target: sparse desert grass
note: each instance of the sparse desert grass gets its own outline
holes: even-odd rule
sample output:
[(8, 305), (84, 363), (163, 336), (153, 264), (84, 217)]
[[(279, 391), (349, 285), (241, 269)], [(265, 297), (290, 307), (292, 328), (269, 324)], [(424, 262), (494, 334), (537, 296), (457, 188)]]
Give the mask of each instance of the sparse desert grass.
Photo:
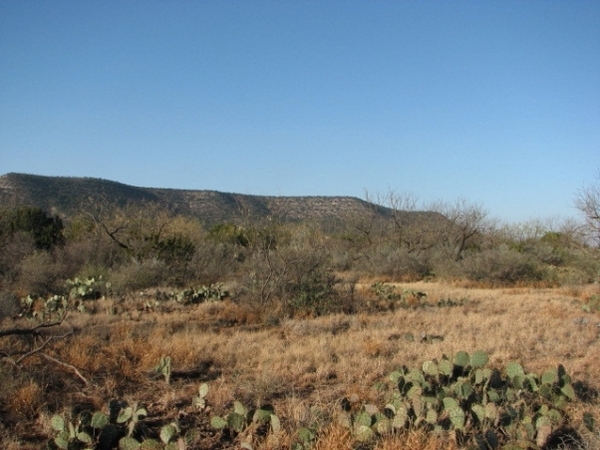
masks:
[[(282, 420), (284, 433), (278, 441), (265, 441), (257, 448), (287, 448), (299, 427), (319, 426), (320, 431), (314, 449), (355, 449), (356, 442), (346, 429), (334, 424), (341, 397), (355, 395), (363, 402), (382, 403), (388, 394), (377, 385), (399, 366), (420, 366), (423, 361), (462, 351), (485, 350), (490, 356), (490, 366), (502, 366), (513, 359), (536, 374), (562, 363), (571, 376), (591, 393), (587, 403), (577, 402), (572, 405), (573, 426), (580, 427), (583, 411), (591, 411), (599, 422), (600, 358), (600, 314), (583, 312), (580, 302), (591, 289), (539, 288), (483, 289), (448, 284), (419, 282), (401, 286), (427, 293), (424, 303), (435, 305), (439, 299), (465, 300), (458, 306), (401, 308), (391, 311), (285, 320), (275, 326), (263, 326), (249, 310), (229, 301), (158, 310), (128, 310), (126, 301), (116, 315), (110, 308), (98, 308), (96, 314), (73, 314), (68, 321), (76, 333), (53, 344), (52, 354), (79, 369), (90, 383), (86, 386), (65, 368), (33, 356), (21, 370), (0, 366), (0, 438), (9, 443), (22, 442), (22, 448), (35, 448), (50, 430), (42, 423), (55, 412), (67, 412), (76, 404), (105, 408), (108, 400), (115, 397), (146, 404), (153, 420), (176, 418), (196, 422), (205, 434), (204, 445), (211, 448), (235, 447), (235, 442), (218, 442), (208, 430), (209, 415), (225, 413), (236, 399), (250, 407), (271, 403)], [(380, 439), (374, 449), (410, 448), (417, 449), (457, 449), (455, 442), (413, 431)], [(191, 400), (200, 382), (209, 382), (209, 412), (191, 414)], [(173, 373), (170, 384), (152, 371), (162, 355), (172, 358)], [(366, 295), (369, 283), (357, 286)], [(593, 446), (595, 437), (589, 434), (588, 440)]]

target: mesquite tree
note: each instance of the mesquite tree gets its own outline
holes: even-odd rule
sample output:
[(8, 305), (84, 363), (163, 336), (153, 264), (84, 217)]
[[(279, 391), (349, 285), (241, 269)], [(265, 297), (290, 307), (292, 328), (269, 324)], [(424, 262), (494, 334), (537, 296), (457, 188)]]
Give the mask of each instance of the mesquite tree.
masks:
[(596, 244), (600, 247), (600, 169), (596, 175), (596, 180), (595, 184), (588, 185), (579, 190), (575, 202), (576, 206), (585, 216), (587, 228)]

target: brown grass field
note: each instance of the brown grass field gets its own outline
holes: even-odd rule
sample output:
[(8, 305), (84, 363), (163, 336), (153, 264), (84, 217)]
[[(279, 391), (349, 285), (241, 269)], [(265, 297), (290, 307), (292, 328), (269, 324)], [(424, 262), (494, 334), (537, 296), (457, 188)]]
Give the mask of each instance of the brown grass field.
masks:
[[(600, 314), (584, 312), (581, 306), (592, 295), (600, 293), (598, 286), (550, 288), (480, 288), (434, 282), (402, 283), (401, 287), (426, 292), (424, 303), (434, 304), (440, 299), (463, 299), (462, 305), (451, 307), (420, 307), (342, 315), (296, 318), (267, 326), (252, 313), (229, 300), (184, 307), (175, 304), (145, 311), (143, 298), (98, 300), (92, 313), (71, 313), (61, 328), (74, 334), (54, 341), (45, 352), (72, 366), (60, 365), (31, 354), (18, 369), (7, 363), (0, 365), (3, 383), (0, 389), (0, 447), (8, 450), (45, 448), (45, 442), (53, 433), (49, 420), (55, 413), (67, 413), (75, 406), (104, 410), (111, 397), (144, 404), (150, 415), (144, 420), (153, 425), (177, 420), (182, 429), (194, 427), (200, 431), (195, 449), (240, 448), (238, 442), (210, 429), (210, 417), (230, 410), (235, 399), (250, 407), (271, 403), (282, 423), (282, 433), (255, 441), (257, 449), (290, 448), (297, 429), (315, 424), (320, 427), (314, 449), (459, 449), (450, 436), (430, 436), (414, 431), (387, 436), (367, 447), (357, 442), (351, 434), (334, 420), (342, 398), (355, 396), (362, 403), (385, 404), (387, 394), (381, 387), (391, 372), (402, 365), (419, 368), (424, 361), (463, 351), (483, 350), (490, 355), (490, 366), (503, 367), (508, 361), (518, 361), (530, 372), (540, 373), (559, 364), (592, 395), (569, 405), (572, 424), (585, 438), (587, 449), (600, 449), (600, 437), (584, 429), (580, 419), (586, 410), (600, 422)], [(171, 356), (173, 371), (169, 385), (152, 370), (163, 355)], [(207, 410), (195, 411), (190, 402), (201, 382), (208, 382)], [(14, 348), (27, 343), (12, 336), (0, 344)], [(370, 298), (369, 282), (359, 286), (364, 302)], [(89, 384), (76, 376), (72, 368), (76, 368)]]

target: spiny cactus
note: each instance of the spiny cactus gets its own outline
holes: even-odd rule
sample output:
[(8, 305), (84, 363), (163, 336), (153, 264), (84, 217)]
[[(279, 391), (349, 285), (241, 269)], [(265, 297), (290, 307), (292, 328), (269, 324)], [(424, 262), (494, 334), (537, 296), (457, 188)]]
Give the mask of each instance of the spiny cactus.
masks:
[(436, 302), (436, 306), (441, 307), (454, 307), (463, 306), (467, 301), (468, 300), (464, 298), (456, 300), (451, 298), (441, 298)]
[(70, 305), (68, 299), (60, 295), (56, 295), (46, 298), (28, 295), (20, 300), (21, 308), (21, 312), (20, 316), (40, 322), (51, 321), (57, 322), (62, 320), (66, 315), (71, 306), (77, 306), (79, 310), (82, 310), (81, 305)]
[(207, 286), (201, 286), (195, 289), (193, 288), (186, 289), (176, 294), (175, 298), (178, 303), (187, 304), (196, 304), (208, 301), (219, 301), (229, 296), (228, 292), (224, 290), (222, 284), (218, 283)]
[[(409, 427), (423, 428), (432, 432), (454, 430), (458, 439), (468, 440), (482, 450), (499, 448), (502, 443), (507, 444), (512, 440), (526, 442), (540, 446), (551, 433), (566, 422), (566, 404), (575, 398), (575, 392), (570, 379), (562, 366), (546, 371), (540, 376), (533, 373), (527, 373), (518, 362), (509, 362), (503, 370), (488, 368), (489, 356), (485, 352), (477, 351), (472, 354), (462, 351), (450, 357), (444, 356), (439, 360), (424, 361), (420, 369), (402, 367), (392, 373), (389, 378), (396, 388), (392, 399), (380, 413), (373, 405), (367, 405), (358, 411), (354, 408), (341, 414), (341, 422), (352, 430), (358, 440), (368, 440), (377, 435)], [(591, 416), (587, 416), (587, 421), (592, 425)]]
[(316, 438), (316, 431), (317, 430), (305, 427), (301, 427), (296, 433), (296, 438), (292, 445), (292, 450), (310, 450), (312, 447)]
[(477, 368), (482, 368), (487, 364), (489, 360), (489, 356), (485, 352), (481, 351), (476, 351), (471, 355), (470, 362), (471, 367), (474, 368), (479, 369)]
[(396, 307), (413, 307), (426, 306), (422, 301), (427, 295), (426, 293), (409, 289), (406, 289), (401, 292), (397, 292), (395, 286), (380, 282), (371, 285), (371, 290), (384, 305), (381, 305), (388, 309), (393, 309)]
[(273, 408), (269, 406), (264, 406), (255, 410), (249, 410), (240, 402), (236, 400), (233, 405), (233, 411), (223, 417), (219, 416), (212, 417), (211, 422), (211, 426), (217, 430), (228, 430), (237, 435), (243, 432), (252, 426), (257, 427), (268, 427), (273, 434), (278, 434), (281, 429), (280, 421)]
[(154, 371), (160, 374), (164, 377), (166, 384), (170, 384), (170, 379), (172, 371), (171, 362), (171, 358), (168, 356), (164, 356), (160, 358), (159, 363), (155, 366)]
[(111, 284), (104, 281), (101, 275), (97, 277), (88, 277), (85, 279), (81, 279), (77, 277), (73, 279), (66, 280), (65, 284), (69, 290), (69, 297), (75, 299), (81, 299), (83, 300), (100, 298), (108, 290), (110, 290)]
[(116, 423), (121, 424), (126, 424), (128, 431), (128, 435), (132, 435), (138, 422), (149, 414), (144, 407), (138, 407), (137, 403), (135, 403), (131, 406), (126, 406), (122, 408), (118, 415), (116, 419)]
[[(117, 400), (110, 400), (108, 407), (108, 413), (83, 411), (70, 421), (59, 415), (52, 416), (51, 425), (58, 434), (48, 442), (48, 449), (53, 450), (63, 449), (68, 450), (75, 449), (80, 450), (103, 449), (136, 450), (180, 450), (184, 444), (184, 438), (177, 438), (181, 430), (175, 421), (161, 427), (158, 433), (160, 440), (141, 438), (137, 426), (148, 414), (145, 408), (134, 404), (130, 405), (126, 402)], [(193, 433), (189, 433), (184, 437), (193, 441)]]
[(111, 424), (106, 415), (100, 412), (92, 413), (88, 411), (84, 411), (73, 417), (70, 421), (59, 415), (52, 416), (51, 425), (54, 430), (58, 432), (57, 436), (48, 442), (48, 448), (53, 449), (91, 448), (97, 445), (101, 448), (111, 448), (108, 446), (117, 442), (119, 438), (125, 434), (124, 430)]
[(589, 313), (598, 312), (600, 312), (600, 295), (595, 294), (591, 296), (590, 297), (586, 303), (582, 303), (581, 306), (582, 310)]
[(192, 405), (196, 408), (202, 410), (206, 407), (206, 397), (208, 393), (209, 389), (208, 384), (204, 383), (199, 386), (198, 393), (198, 395), (194, 397), (192, 401)]

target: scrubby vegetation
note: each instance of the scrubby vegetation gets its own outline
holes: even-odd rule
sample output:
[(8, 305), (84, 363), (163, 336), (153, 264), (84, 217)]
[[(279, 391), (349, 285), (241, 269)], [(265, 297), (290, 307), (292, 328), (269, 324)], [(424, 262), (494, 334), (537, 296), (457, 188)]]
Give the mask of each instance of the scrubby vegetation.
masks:
[(64, 219), (32, 207), (0, 211), (0, 439), (4, 448), (121, 449), (269, 448), (318, 449), (341, 448), (473, 448), (477, 449), (598, 448), (600, 325), (599, 306), (600, 256), (597, 244), (576, 225), (533, 222), (511, 226), (491, 224), (483, 207), (463, 201), (431, 206), (438, 214), (402, 214), (415, 206), (410, 197), (387, 196), (390, 216), (355, 212), (336, 223), (247, 217), (207, 227), (197, 219), (176, 215), (151, 204), (126, 205), (118, 209), (89, 211)]
[[(86, 212), (64, 220), (35, 208), (23, 208), (0, 211), (0, 278), (4, 290), (23, 295), (61, 294), (68, 279), (102, 278), (112, 286), (104, 294), (120, 294), (153, 287), (190, 287), (221, 282), (235, 285), (236, 300), (272, 309), (270, 303), (277, 302), (283, 316), (294, 314), (296, 309), (312, 308), (317, 315), (350, 300), (340, 298), (339, 282), (368, 277), (399, 281), (410, 281), (427, 279), (464, 280), (486, 286), (585, 284), (599, 280), (598, 247), (573, 223), (534, 222), (512, 225), (495, 225), (487, 220), (484, 208), (461, 201), (450, 205), (431, 205), (441, 212), (437, 215), (406, 215), (406, 211), (390, 208), (391, 216), (362, 214), (346, 217), (342, 223), (291, 222), (273, 217), (266, 219), (246, 218), (205, 228), (200, 220), (172, 214), (154, 204), (131, 206), (107, 211)], [(405, 208), (407, 203), (392, 196), (389, 204)]]

